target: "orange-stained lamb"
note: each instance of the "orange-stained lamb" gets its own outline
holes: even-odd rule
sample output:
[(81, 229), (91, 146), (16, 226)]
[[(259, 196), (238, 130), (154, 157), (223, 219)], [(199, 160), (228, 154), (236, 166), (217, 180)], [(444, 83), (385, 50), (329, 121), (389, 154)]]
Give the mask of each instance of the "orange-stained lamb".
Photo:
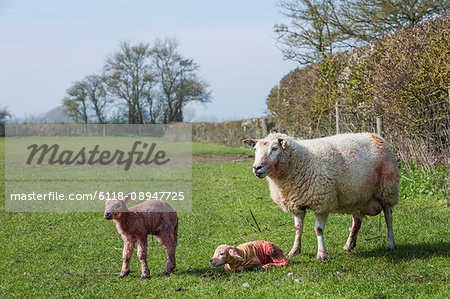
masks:
[(258, 268), (266, 269), (272, 266), (279, 267), (290, 265), (290, 260), (285, 257), (281, 249), (274, 244), (263, 240), (259, 240), (257, 241), (249, 242), (241, 244), (236, 247), (228, 245), (221, 245), (216, 249), (214, 254), (210, 261), (211, 265), (215, 267), (225, 265), (225, 269), (229, 271), (235, 270), (240, 271)]

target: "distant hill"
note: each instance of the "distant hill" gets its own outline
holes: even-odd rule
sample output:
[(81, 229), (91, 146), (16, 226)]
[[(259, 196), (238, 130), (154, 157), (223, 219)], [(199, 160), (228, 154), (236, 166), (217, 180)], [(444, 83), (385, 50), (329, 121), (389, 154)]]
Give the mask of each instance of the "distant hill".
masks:
[(54, 108), (43, 114), (43, 115), (39, 117), (40, 121), (44, 123), (74, 123), (74, 121), (65, 113), (64, 108), (63, 106), (58, 106)]

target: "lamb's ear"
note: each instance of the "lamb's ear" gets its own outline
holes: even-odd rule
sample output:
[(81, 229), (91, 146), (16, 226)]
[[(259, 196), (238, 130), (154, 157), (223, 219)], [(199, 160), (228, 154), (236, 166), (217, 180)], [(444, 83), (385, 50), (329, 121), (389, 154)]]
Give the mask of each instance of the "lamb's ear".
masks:
[(278, 138), (278, 142), (281, 147), (283, 150), (286, 149), (286, 141), (287, 143), (286, 139), (282, 138)]
[(127, 194), (123, 199), (123, 202), (126, 204), (130, 201), (132, 200), (133, 193), (131, 193)]
[(229, 255), (234, 258), (238, 260), (242, 260), (243, 259), (237, 252), (234, 248), (229, 250)]
[(250, 146), (251, 149), (253, 149), (253, 148), (259, 140), (257, 139), (246, 139), (242, 141), (243, 143), (244, 144), (248, 146)]

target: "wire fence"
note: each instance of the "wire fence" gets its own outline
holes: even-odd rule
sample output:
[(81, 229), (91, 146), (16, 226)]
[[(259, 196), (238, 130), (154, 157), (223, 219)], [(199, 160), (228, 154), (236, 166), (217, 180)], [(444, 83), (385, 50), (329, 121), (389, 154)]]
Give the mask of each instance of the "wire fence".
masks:
[(428, 169), (440, 165), (450, 165), (450, 94), (439, 90), (424, 96), (408, 101), (404, 106), (403, 121), (393, 118), (385, 119), (373, 117), (369, 106), (363, 106), (355, 107), (337, 104), (324, 110), (323, 114), (305, 132), (309, 132), (302, 138), (317, 138), (342, 133), (375, 132), (386, 138), (394, 149), (399, 159), (403, 161), (412, 161)]

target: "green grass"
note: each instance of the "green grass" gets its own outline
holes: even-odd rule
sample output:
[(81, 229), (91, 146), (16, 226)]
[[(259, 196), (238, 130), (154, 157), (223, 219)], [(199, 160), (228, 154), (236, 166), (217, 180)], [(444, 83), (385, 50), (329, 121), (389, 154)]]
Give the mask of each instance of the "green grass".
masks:
[[(396, 240), (396, 250), (385, 251), (386, 237), (366, 240), (380, 234), (378, 216), (364, 219), (356, 249), (350, 253), (342, 251), (351, 223), (351, 217), (347, 215), (330, 215), (325, 232), (325, 239), (330, 258), (326, 261), (316, 261), (317, 243), (313, 228), (314, 218), (312, 213), (307, 213), (301, 255), (293, 258), (293, 265), (283, 268), (237, 273), (225, 273), (223, 268), (212, 268), (208, 262), (218, 244), (263, 239), (274, 242), (287, 253), (292, 245), (294, 236), (292, 216), (281, 211), (270, 198), (266, 181), (256, 179), (251, 172), (252, 161), (230, 163), (205, 163), (193, 165), (193, 211), (180, 213), (179, 244), (177, 248), (177, 269), (173, 275), (162, 276), (165, 260), (163, 247), (149, 239), (149, 265), (152, 279), (141, 280), (138, 260), (135, 253), (132, 259), (132, 272), (127, 278), (119, 279), (122, 242), (112, 222), (104, 220), (101, 213), (12, 213), (0, 212), (0, 297), (136, 297), (153, 298), (184, 297), (323, 298), (449, 298), (449, 210), (443, 201), (436, 201), (435, 196), (413, 194), (418, 185), (404, 185), (401, 190), (401, 201), (394, 209), (394, 229)], [(240, 150), (209, 144), (200, 144), (197, 150), (193, 144), (194, 152), (229, 154)], [(249, 208), (251, 208), (263, 232), (257, 234), (244, 218), (251, 220)], [(0, 139), (0, 179), (4, 184), (4, 143)], [(4, 205), (4, 191), (2, 187), (0, 207)], [(385, 226), (382, 222), (381, 233), (385, 237)], [(249, 283), (250, 289), (242, 288), (243, 283)]]
[(240, 147), (229, 146), (222, 144), (213, 143), (207, 142), (192, 142), (192, 153), (194, 156), (209, 155), (244, 155), (253, 154), (253, 151), (248, 148), (249, 147), (239, 146)]

